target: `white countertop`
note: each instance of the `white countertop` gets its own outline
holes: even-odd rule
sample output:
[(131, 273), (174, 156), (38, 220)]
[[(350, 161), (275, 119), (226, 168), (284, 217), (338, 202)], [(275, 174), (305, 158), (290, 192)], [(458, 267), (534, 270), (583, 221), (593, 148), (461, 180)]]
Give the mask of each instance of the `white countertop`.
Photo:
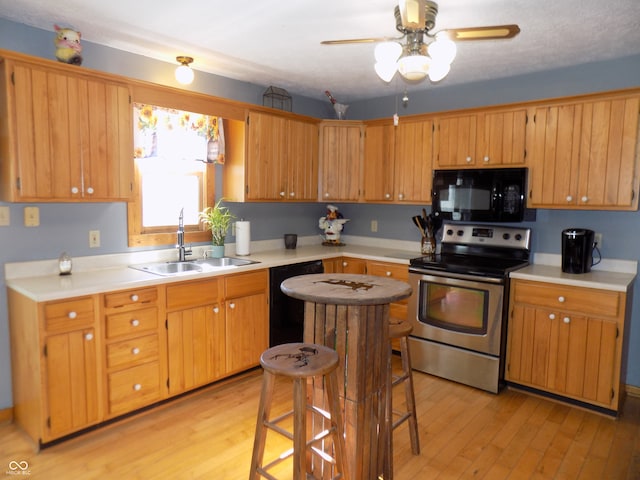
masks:
[[(415, 242), (343, 236), (346, 246), (331, 247), (319, 245), (316, 237), (303, 237), (298, 239), (298, 248), (294, 250), (284, 250), (281, 239), (261, 242), (252, 242), (252, 254), (244, 258), (259, 262), (248, 266), (223, 268), (212, 272), (183, 274), (179, 276), (161, 276), (129, 268), (128, 265), (160, 261), (175, 261), (175, 249), (145, 251), (129, 253), (73, 258), (73, 274), (65, 276), (58, 275), (58, 260), (9, 263), (5, 264), (5, 279), (7, 287), (15, 290), (36, 301), (49, 301), (113, 291), (231, 274), (290, 264), (319, 260), (345, 255), (353, 257), (409, 265), (409, 259), (420, 256), (420, 243)], [(511, 273), (509, 277), (538, 281), (625, 292), (632, 286), (637, 270), (637, 261), (605, 260), (588, 274), (564, 274), (560, 267), (560, 255), (535, 254), (532, 265)], [(194, 258), (201, 258), (205, 246), (194, 247)], [(232, 244), (226, 250), (227, 256), (235, 256)]]
[[(416, 249), (406, 249), (413, 247), (412, 242), (398, 242), (399, 248), (384, 248), (377, 246), (352, 244), (340, 247), (330, 247), (319, 245), (300, 246), (294, 250), (287, 250), (283, 248), (253, 252), (249, 256), (243, 257), (259, 263), (238, 267), (229, 267), (206, 273), (199, 272), (184, 274), (177, 276), (161, 276), (129, 268), (128, 264), (145, 263), (152, 261), (171, 261), (173, 257), (166, 258), (167, 251), (158, 251), (150, 257), (150, 251), (140, 255), (130, 254), (89, 257), (74, 259), (72, 274), (63, 276), (57, 274), (57, 260), (13, 263), (5, 265), (5, 278), (7, 287), (15, 290), (36, 301), (48, 301), (119, 290), (212, 277), (328, 258), (345, 255), (353, 257), (408, 265), (409, 259), (419, 256), (419, 243), (415, 241)], [(194, 247), (194, 258), (200, 258), (199, 249)], [(173, 251), (169, 249), (168, 254), (173, 255)]]

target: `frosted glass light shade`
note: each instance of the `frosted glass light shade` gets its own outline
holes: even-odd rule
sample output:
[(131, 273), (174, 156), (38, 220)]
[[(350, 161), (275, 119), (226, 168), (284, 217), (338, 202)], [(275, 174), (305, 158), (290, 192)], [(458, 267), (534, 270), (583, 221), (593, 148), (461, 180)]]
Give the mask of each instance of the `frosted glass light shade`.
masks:
[(378, 63), (395, 63), (401, 55), (402, 51), (402, 47), (399, 43), (395, 42), (382, 42), (377, 45), (374, 52), (375, 58)]
[(397, 66), (396, 62), (377, 62), (374, 66), (375, 70), (378, 75), (384, 82), (389, 83), (394, 76), (397, 70)]
[(450, 69), (450, 65), (446, 63), (432, 62), (429, 72), (429, 77), (432, 82), (437, 82), (441, 80), (449, 73)]
[(448, 38), (446, 32), (441, 32), (436, 35), (436, 40), (428, 46), (428, 52), (431, 58), (436, 62), (447, 64), (450, 64), (455, 58), (457, 52), (457, 48), (454, 42)]
[(180, 84), (187, 85), (192, 83), (194, 79), (194, 73), (192, 69), (187, 65), (181, 65), (175, 69), (175, 78)]
[(422, 55), (409, 55), (401, 58), (398, 62), (398, 70), (403, 77), (411, 81), (418, 81), (424, 79), (429, 72), (431, 60), (428, 56)]

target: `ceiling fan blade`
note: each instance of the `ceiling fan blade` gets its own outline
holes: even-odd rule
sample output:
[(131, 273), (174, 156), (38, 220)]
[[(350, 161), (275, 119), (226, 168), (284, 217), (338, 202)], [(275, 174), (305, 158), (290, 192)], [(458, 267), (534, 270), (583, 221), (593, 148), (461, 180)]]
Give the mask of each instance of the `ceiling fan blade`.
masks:
[(367, 38), (351, 39), (329, 40), (325, 41), (321, 41), (321, 44), (326, 45), (353, 44), (362, 43), (372, 43), (390, 41), (395, 41), (400, 39), (395, 38), (385, 37), (378, 38)]
[(514, 24), (510, 24), (508, 25), (503, 25), (480, 27), (476, 27), (453, 29), (447, 29), (451, 39), (455, 41), (470, 41), (481, 40), (504, 39), (512, 38), (520, 32), (519, 26)]

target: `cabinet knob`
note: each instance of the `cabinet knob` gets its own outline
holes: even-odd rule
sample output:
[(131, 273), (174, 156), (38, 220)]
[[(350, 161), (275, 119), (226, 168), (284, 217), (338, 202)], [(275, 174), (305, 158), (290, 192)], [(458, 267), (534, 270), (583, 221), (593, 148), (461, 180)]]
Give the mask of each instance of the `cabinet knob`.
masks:
[(391, 198), (391, 194), (389, 193), (387, 193), (384, 195), (385, 199), (389, 199)]
[(138, 347), (134, 347), (131, 352), (134, 355), (138, 355), (140, 353), (140, 349)]
[(472, 157), (471, 156), (467, 156), (465, 160), (466, 160), (467, 163), (471, 163), (472, 159)]
[(69, 319), (73, 319), (77, 318), (77, 312), (73, 311), (70, 311), (67, 316), (68, 316)]
[(293, 191), (289, 193), (289, 197), (292, 198), (296, 197), (295, 196), (295, 191), (294, 193)]
[(285, 198), (285, 193), (284, 191), (280, 191), (279, 194), (279, 196), (283, 198), (284, 196)]
[(586, 196), (582, 196), (581, 198), (581, 202), (583, 203), (587, 203), (588, 201), (588, 197)]
[(136, 294), (132, 294), (130, 297), (131, 301), (136, 302), (139, 300), (139, 296)]
[(324, 196), (325, 198), (329, 198), (330, 197), (330, 193), (329, 192), (325, 192)]
[(142, 389), (142, 385), (138, 383), (133, 385), (133, 390), (136, 391), (140, 391)]
[(556, 317), (554, 313), (550, 313), (552, 314), (548, 314), (550, 315), (548, 316), (550, 320), (554, 320)]
[(564, 303), (565, 302), (565, 298), (564, 296), (560, 296), (559, 295), (558, 300), (560, 303)]
[(217, 306), (213, 307), (213, 312), (217, 314), (218, 312), (219, 314), (219, 308), (220, 307)]
[(398, 193), (398, 199), (400, 200), (404, 200), (405, 197), (404, 194), (400, 193), (399, 195)]
[(565, 317), (564, 316), (563, 321), (565, 324), (569, 324), (571, 321), (570, 317)]
[(138, 327), (140, 325), (140, 321), (137, 319), (132, 319), (131, 322), (130, 322), (133, 327)]
[(488, 163), (490, 159), (489, 156), (484, 156), (483, 159), (484, 162), (487, 163)]
[(569, 194), (566, 198), (567, 203), (568, 202), (572, 202), (573, 201), (573, 197), (570, 195)]
[(229, 308), (231, 309), (235, 309), (236, 306), (235, 303), (234, 304), (233, 302), (229, 304)]
[(74, 194), (78, 194), (79, 192), (79, 191), (78, 187), (72, 187), (71, 189), (71, 193)]
[(88, 187), (87, 189), (87, 193), (89, 194), (93, 194), (94, 193), (94, 189), (92, 187)]
[(84, 337), (86, 341), (89, 341), (93, 340), (94, 336), (93, 333), (86, 333)]
[(385, 274), (387, 277), (391, 277), (392, 276), (392, 272), (388, 271), (386, 271)]

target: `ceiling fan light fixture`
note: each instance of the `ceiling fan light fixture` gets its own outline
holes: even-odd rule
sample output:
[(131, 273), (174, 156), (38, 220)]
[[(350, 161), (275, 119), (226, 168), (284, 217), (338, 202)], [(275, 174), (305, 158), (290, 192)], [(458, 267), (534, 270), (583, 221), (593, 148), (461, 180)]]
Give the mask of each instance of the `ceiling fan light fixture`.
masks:
[(376, 47), (374, 53), (376, 62), (381, 63), (390, 63), (394, 64), (398, 59), (402, 53), (402, 47), (399, 43), (395, 42), (380, 42)]
[(192, 83), (194, 79), (194, 72), (189, 65), (189, 64), (193, 62), (193, 58), (186, 56), (179, 56), (175, 58), (181, 65), (176, 68), (175, 73), (175, 78), (179, 83), (184, 85), (188, 85)]
[(378, 62), (373, 66), (376, 72), (380, 79), (387, 83), (391, 81), (395, 74), (397, 70), (397, 66), (396, 62)]
[(429, 71), (429, 77), (431, 82), (437, 82), (441, 80), (446, 77), (450, 70), (450, 64), (436, 62), (434, 61), (431, 65)]
[(418, 29), (424, 27), (425, 23), (425, 6), (424, 1), (416, 0), (399, 0), (399, 8), (402, 21), (402, 25), (406, 28)]
[(398, 62), (398, 70), (404, 78), (410, 81), (419, 81), (424, 79), (428, 75), (432, 59), (426, 55), (416, 54), (403, 56)]
[(428, 47), (429, 56), (436, 62), (450, 65), (455, 58), (457, 53), (457, 48), (454, 42), (451, 40), (446, 32), (439, 32), (436, 36), (434, 41)]

